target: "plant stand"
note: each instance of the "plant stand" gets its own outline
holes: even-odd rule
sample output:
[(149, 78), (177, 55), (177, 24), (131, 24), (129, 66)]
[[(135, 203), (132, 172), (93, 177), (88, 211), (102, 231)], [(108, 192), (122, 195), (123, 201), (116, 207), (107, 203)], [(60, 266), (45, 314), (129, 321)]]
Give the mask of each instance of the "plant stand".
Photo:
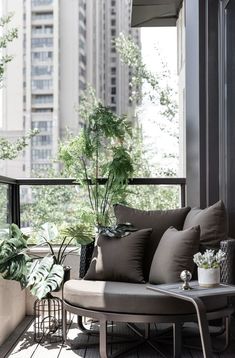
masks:
[(62, 312), (63, 314), (63, 303), (61, 299), (57, 297), (53, 297), (50, 293), (46, 297), (40, 300), (36, 300), (34, 304), (34, 316), (35, 320), (34, 325), (34, 341), (38, 343), (42, 343), (46, 342), (48, 343), (61, 342), (63, 341), (62, 329), (63, 319)]

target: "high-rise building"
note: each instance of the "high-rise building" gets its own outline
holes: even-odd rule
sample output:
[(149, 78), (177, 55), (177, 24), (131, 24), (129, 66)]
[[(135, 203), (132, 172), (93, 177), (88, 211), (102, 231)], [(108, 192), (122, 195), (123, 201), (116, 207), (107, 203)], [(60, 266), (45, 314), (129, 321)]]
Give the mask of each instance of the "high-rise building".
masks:
[(11, 25), (18, 27), (20, 37), (9, 46), (8, 51), (14, 55), (14, 60), (10, 63), (6, 72), (5, 84), (1, 96), (2, 103), (1, 107), (2, 119), (0, 135), (13, 139), (25, 133), (30, 129), (38, 128), (40, 133), (32, 139), (31, 144), (17, 160), (3, 162), (1, 170), (2, 175), (21, 177), (30, 176), (35, 172), (40, 172), (48, 169), (53, 165), (56, 169), (56, 163), (52, 164), (52, 158), (56, 157), (59, 141), (68, 130), (73, 133), (77, 133), (82, 124), (82, 120), (75, 109), (79, 102), (82, 93), (89, 84), (94, 87), (99, 98), (116, 113), (121, 114), (133, 111), (133, 105), (129, 101), (129, 83), (131, 72), (121, 61), (114, 46), (114, 39), (122, 32), (133, 36), (136, 42), (140, 42), (138, 30), (130, 28), (130, 0), (6, 0), (2, 0), (3, 14), (7, 14), (13, 10), (15, 14)]

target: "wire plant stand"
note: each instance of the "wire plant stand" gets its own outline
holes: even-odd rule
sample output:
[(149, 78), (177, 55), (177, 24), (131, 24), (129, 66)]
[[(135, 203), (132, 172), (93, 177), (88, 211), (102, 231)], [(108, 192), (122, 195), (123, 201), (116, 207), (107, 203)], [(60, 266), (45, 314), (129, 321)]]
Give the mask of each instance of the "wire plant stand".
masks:
[(35, 318), (34, 327), (34, 341), (38, 343), (42, 343), (46, 342), (48, 343), (63, 342), (62, 325), (63, 327), (63, 303), (61, 299), (53, 296), (49, 293), (46, 297), (39, 300), (37, 299), (34, 304), (34, 320)]

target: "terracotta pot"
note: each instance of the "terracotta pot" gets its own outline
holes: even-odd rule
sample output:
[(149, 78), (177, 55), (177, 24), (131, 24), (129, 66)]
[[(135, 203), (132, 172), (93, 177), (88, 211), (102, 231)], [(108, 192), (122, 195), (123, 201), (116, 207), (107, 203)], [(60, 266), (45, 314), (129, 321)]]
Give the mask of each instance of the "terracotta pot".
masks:
[(204, 287), (210, 288), (211, 287), (215, 287), (219, 285), (220, 283), (220, 268), (211, 268), (207, 269), (198, 267), (198, 280), (199, 286)]

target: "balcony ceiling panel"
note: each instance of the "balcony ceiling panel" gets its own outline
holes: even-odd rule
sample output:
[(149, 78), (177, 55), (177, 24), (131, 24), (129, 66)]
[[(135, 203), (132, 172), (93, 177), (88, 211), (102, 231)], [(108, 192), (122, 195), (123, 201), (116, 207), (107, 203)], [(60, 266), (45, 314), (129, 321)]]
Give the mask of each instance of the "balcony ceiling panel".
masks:
[(131, 25), (134, 27), (147, 27), (168, 26), (175, 26), (180, 6), (181, 6), (182, 0), (132, 0), (132, 18)]

